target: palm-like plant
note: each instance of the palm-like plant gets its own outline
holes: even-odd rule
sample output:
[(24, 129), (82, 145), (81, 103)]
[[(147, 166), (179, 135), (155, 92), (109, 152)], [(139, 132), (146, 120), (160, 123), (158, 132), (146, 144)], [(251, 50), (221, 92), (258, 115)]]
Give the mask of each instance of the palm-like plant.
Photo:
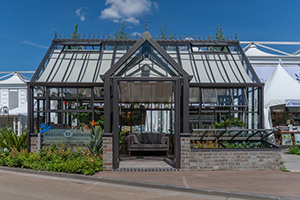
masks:
[(11, 129), (5, 128), (4, 128), (0, 130), (0, 149), (4, 149), (5, 148), (9, 150), (9, 151), (15, 148), (19, 151), (23, 150), (21, 149), (26, 149), (27, 144), (26, 142), (27, 134), (26, 136), (26, 131), (21, 134), (20, 136)]
[(91, 136), (91, 140), (88, 145), (87, 145), (91, 153), (91, 154), (96, 155), (100, 155), (102, 151), (102, 135), (104, 131), (105, 130), (100, 127), (96, 127), (98, 128), (94, 128), (92, 133)]

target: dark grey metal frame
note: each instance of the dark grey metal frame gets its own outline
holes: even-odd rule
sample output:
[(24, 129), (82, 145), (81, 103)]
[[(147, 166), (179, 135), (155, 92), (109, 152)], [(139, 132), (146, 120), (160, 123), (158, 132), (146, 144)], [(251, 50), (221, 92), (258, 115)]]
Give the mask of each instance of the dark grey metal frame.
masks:
[[(188, 113), (184, 113), (183, 111), (188, 109), (188, 100), (189, 92), (188, 87), (189, 75), (170, 57), (152, 37), (149, 33), (145, 32), (140, 39), (136, 43), (106, 72), (103, 78), (104, 82), (104, 88), (108, 95), (105, 95), (105, 115), (104, 113), (105, 123), (104, 130), (108, 133), (113, 132), (113, 168), (117, 169), (119, 166), (119, 101), (117, 88), (120, 81), (146, 81), (144, 82), (155, 81), (159, 82), (162, 81), (171, 81), (175, 82), (175, 142), (174, 146), (175, 161), (175, 167), (180, 169), (180, 132), (188, 132)], [(146, 42), (149, 42), (152, 47), (166, 59), (172, 67), (176, 69), (178, 73), (178, 77), (115, 77), (114, 72), (120, 68), (136, 51), (140, 47)], [(180, 123), (180, 116), (183, 120), (182, 126)], [(107, 120), (113, 118), (113, 122)], [(112, 103), (112, 113), (111, 110), (111, 101)]]
[[(105, 94), (104, 97), (104, 119), (105, 133), (113, 133), (113, 168), (118, 168), (118, 122), (119, 118), (117, 114), (118, 110), (117, 86), (119, 81), (130, 81), (134, 80), (147, 81), (163, 81), (170, 80), (175, 82), (175, 108), (176, 112), (175, 125), (175, 155), (176, 161), (175, 167), (180, 169), (180, 133), (189, 133), (189, 86), (203, 88), (242, 88), (257, 87), (259, 91), (259, 110), (260, 128), (263, 128), (263, 84), (261, 83), (236, 39), (232, 40), (202, 40), (198, 39), (190, 40), (181, 39), (177, 40), (154, 40), (150, 34), (146, 32), (140, 39), (122, 39), (102, 38), (76, 39), (59, 38), (55, 37), (51, 45), (30, 82), (28, 82), (28, 133), (34, 133), (33, 90), (35, 86), (52, 87), (72, 87), (76, 88), (87, 87), (104, 87)], [(100, 46), (99, 55), (96, 66), (95, 73), (99, 73), (100, 69), (100, 61), (102, 58), (105, 45), (111, 45), (115, 47), (120, 44), (126, 45), (127, 52), (115, 63), (111, 67), (105, 74), (101, 76), (103, 83), (96, 82), (98, 74), (94, 74), (91, 82), (37, 82), (44, 70), (54, 49), (59, 45), (64, 47), (77, 46)], [(181, 63), (182, 63), (179, 50), (179, 45), (186, 45), (190, 50), (194, 46), (217, 46), (236, 46), (247, 66), (247, 71), (252, 73), (252, 78), (254, 83), (188, 83), (192, 78), (182, 68)], [(139, 78), (131, 77), (126, 77), (118, 78), (113, 75), (114, 71), (118, 69), (146, 40), (154, 47), (154, 49), (158, 52), (179, 72), (179, 76), (175, 78), (161, 77), (155, 78), (143, 77)], [(160, 46), (175, 45), (175, 49), (178, 63), (174, 61), (166, 51)], [(30, 151), (30, 134), (28, 134), (28, 151)], [(46, 107), (49, 106), (49, 94), (46, 97)], [(115, 60), (116, 48), (114, 48), (113, 60)], [(77, 49), (67, 51), (76, 53)], [(190, 53), (191, 56), (196, 53), (191, 50)], [(216, 52), (219, 57), (222, 52)], [(64, 74), (63, 81), (64, 81), (66, 74)], [(132, 45), (131, 49), (128, 45)], [(83, 50), (83, 52), (89, 52)]]

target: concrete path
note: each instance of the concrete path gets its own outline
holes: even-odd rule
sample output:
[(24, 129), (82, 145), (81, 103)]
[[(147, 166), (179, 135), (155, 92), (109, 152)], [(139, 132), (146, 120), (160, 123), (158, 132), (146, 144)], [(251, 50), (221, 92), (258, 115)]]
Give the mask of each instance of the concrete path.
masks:
[(54, 200), (83, 200), (133, 200), (131, 199), (140, 200), (151, 200), (155, 199), (160, 200), (180, 200), (184, 199), (195, 200), (243, 200), (246, 198), (237, 198), (226, 196), (209, 195), (162, 189), (132, 186), (123, 184), (114, 184), (102, 182), (59, 177), (54, 177), (38, 174), (31, 174), (24, 172), (17, 172), (2, 170), (0, 168), (0, 200), (20, 200), (18, 199), (26, 200), (45, 200), (49, 199)]
[(300, 172), (300, 155), (295, 155), (285, 154), (285, 152), (282, 152), (281, 155), (283, 162), (283, 166), (285, 166), (287, 170), (290, 170), (292, 172)]
[[(171, 185), (178, 186), (185, 188), (195, 188), (221, 191), (256, 194), (260, 194), (268, 196), (276, 196), (289, 197), (297, 199), (300, 199), (300, 173), (292, 172), (283, 172), (279, 170), (274, 171), (203, 171), (192, 171), (164, 172), (101, 172), (96, 174), (95, 176), (105, 178), (110, 178), (127, 181), (131, 181)], [(284, 197), (279, 199), (285, 199)]]
[(160, 157), (155, 159), (155, 156), (154, 158), (150, 157), (140, 157), (142, 158), (136, 157), (128, 157), (126, 158), (122, 158), (120, 164), (119, 168), (120, 170), (125, 169), (133, 169), (137, 168), (144, 169), (173, 169), (173, 167), (168, 164), (164, 161), (164, 157), (160, 158)]

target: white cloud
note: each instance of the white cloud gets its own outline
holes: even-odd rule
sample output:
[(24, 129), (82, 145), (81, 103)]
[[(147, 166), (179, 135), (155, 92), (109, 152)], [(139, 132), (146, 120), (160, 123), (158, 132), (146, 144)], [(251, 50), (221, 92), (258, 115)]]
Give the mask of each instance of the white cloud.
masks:
[[(80, 16), (80, 20), (82, 21), (85, 21), (85, 16), (86, 12), (82, 13), (81, 12), (83, 8), (82, 7), (76, 10), (76, 14), (79, 18)], [(87, 9), (87, 7), (84, 7), (84, 9)]]
[(133, 37), (139, 36), (138, 37), (142, 36), (141, 35), (141, 33), (139, 32), (134, 32), (129, 35)]
[(80, 16), (80, 11), (81, 13), (82, 8), (80, 8), (76, 10), (76, 15), (79, 16)]
[(44, 49), (48, 49), (48, 47), (43, 45), (38, 44), (30, 41), (24, 41), (20, 43), (26, 44), (32, 46), (33, 46)]
[(106, 19), (111, 20), (116, 23), (122, 22), (126, 22), (131, 23), (136, 25), (140, 23), (139, 19), (138, 18), (144, 14), (152, 12), (151, 11), (152, 7), (158, 8), (158, 4), (156, 2), (152, 2), (151, 0), (106, 0), (105, 6), (109, 6), (108, 7), (101, 11), (100, 19)]

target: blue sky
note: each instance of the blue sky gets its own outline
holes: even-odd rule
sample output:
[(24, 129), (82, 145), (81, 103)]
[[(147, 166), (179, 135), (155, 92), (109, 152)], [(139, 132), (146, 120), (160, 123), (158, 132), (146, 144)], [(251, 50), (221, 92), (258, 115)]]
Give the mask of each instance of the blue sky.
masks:
[[(165, 19), (168, 34), (213, 35), (218, 22), (226, 34), (233, 35), (237, 32), (238, 40), (267, 41), (299, 41), (300, 23), (300, 17), (299, 13), (300, 1), (294, 0), (285, 1), (273, 0), (254, 0), (250, 1), (232, 0), (212, 0), (129, 0), (53, 0), (49, 1), (43, 0), (16, 0), (14, 1), (1, 1), (0, 12), (0, 22), (1, 26), (0, 33), (1, 46), (0, 51), (0, 71), (21, 71), (36, 70), (54, 37), (55, 30), (63, 35), (73, 33), (75, 24), (79, 23), (79, 33), (84, 34), (112, 34), (121, 28), (121, 22), (125, 21), (125, 32), (129, 34), (134, 33), (141, 33), (145, 31), (145, 20), (148, 20), (149, 32), (154, 35), (159, 33)], [(285, 50), (293, 52), (297, 47)]]

